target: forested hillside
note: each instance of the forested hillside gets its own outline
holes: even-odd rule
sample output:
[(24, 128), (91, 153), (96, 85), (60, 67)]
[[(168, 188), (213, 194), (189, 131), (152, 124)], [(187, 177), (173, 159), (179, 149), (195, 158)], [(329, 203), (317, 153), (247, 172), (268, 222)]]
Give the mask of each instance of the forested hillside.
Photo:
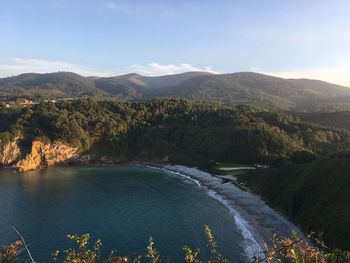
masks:
[(328, 246), (346, 249), (350, 249), (350, 212), (350, 194), (349, 190), (350, 184), (350, 152), (344, 152), (342, 153), (334, 154), (313, 160), (311, 159), (300, 162), (300, 159), (267, 169), (257, 170), (248, 174), (241, 176), (240, 181), (244, 183), (255, 192), (263, 196), (271, 206), (278, 209), (290, 218), (307, 233), (314, 231), (322, 241), (323, 240)]
[(350, 112), (348, 111), (342, 111), (330, 112), (326, 111), (328, 112), (297, 112), (291, 113), (306, 122), (313, 123), (315, 124), (342, 129), (346, 129), (349, 130), (350, 128)]
[(70, 102), (44, 103), (28, 108), (9, 109), (5, 108), (1, 109), (0, 116), (2, 123), (0, 129), (2, 141), (7, 141), (19, 136), (23, 145), (29, 147), (32, 141), (38, 137), (52, 142), (59, 141), (78, 147), (82, 153), (89, 153), (99, 157), (104, 156), (116, 161), (145, 160), (160, 160), (181, 163), (207, 166), (216, 161), (243, 162), (247, 163), (266, 162), (270, 163), (282, 158), (286, 158), (297, 152), (303, 151), (318, 154), (348, 148), (350, 144), (350, 133), (343, 131), (309, 125), (290, 115), (243, 106), (237, 107), (219, 106), (215, 104), (206, 104), (178, 99), (154, 100), (139, 102), (126, 102), (96, 101), (92, 99), (86, 99)]
[(223, 102), (229, 104), (236, 104), (255, 105), (269, 108), (280, 109), (292, 109), (307, 110), (340, 109), (348, 107), (349, 103), (350, 89), (348, 88), (328, 83), (322, 81), (302, 79), (286, 79), (250, 72), (241, 72), (241, 73), (201, 76), (190, 79), (174, 86), (156, 90), (152, 95), (155, 97), (165, 96), (166, 97), (177, 97), (207, 101)]
[(156, 77), (148, 77), (137, 74), (128, 74), (114, 77), (102, 78), (97, 78), (95, 81), (97, 87), (102, 90), (123, 99), (137, 99), (148, 98), (154, 96), (153, 92), (164, 87), (172, 86), (180, 84), (184, 81), (194, 77), (201, 76), (210, 75), (210, 73), (204, 72), (188, 72), (180, 74), (168, 75)]
[(32, 73), (22, 74), (18, 76), (5, 78), (0, 79), (0, 95), (5, 96), (7, 95), (23, 97), (39, 97), (48, 98), (72, 97), (91, 96), (102, 95), (105, 93), (96, 87), (94, 81), (90, 79), (71, 72), (57, 72), (59, 73), (38, 74)]
[(96, 96), (106, 98), (116, 98), (126, 100), (135, 100), (161, 98), (181, 98), (233, 105), (242, 105), (258, 106), (276, 110), (321, 111), (341, 111), (350, 109), (350, 88), (316, 80), (298, 79), (286, 79), (249, 72), (245, 72), (229, 74), (212, 74), (204, 72), (188, 72), (180, 74), (152, 77), (148, 77), (137, 74), (130, 74), (106, 78), (92, 77), (85, 77), (69, 72), (59, 72), (46, 74), (23, 74), (18, 76), (0, 79), (0, 98), (12, 97), (59, 98), (70, 97), (79, 98), (87, 96)]

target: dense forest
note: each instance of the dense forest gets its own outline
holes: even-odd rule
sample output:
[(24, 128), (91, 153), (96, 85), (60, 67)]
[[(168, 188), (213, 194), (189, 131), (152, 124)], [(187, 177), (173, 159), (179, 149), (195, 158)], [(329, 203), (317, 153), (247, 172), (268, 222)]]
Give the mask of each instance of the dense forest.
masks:
[(276, 208), (291, 219), (307, 233), (315, 232), (328, 246), (346, 249), (350, 249), (350, 212), (350, 194), (348, 190), (350, 185), (350, 152), (341, 152), (317, 158), (303, 159), (304, 160), (294, 158), (290, 161), (283, 162), (276, 166), (265, 169), (259, 169), (240, 176), (239, 180), (246, 185), (253, 191), (263, 196), (270, 205)]
[(272, 163), (297, 153), (303, 152), (316, 155), (348, 148), (350, 144), (350, 132), (306, 124), (297, 118), (287, 114), (243, 106), (232, 107), (213, 104), (206, 104), (180, 99), (155, 100), (136, 102), (97, 101), (90, 98), (70, 102), (50, 103), (42, 103), (31, 107), (13, 108), (1, 108), (0, 113), (0, 118), (2, 122), (0, 129), (0, 138), (3, 143), (14, 138), (19, 137), (24, 148), (28, 149), (35, 138), (39, 138), (43, 141), (61, 142), (78, 147), (81, 154), (88, 153), (99, 158), (103, 156), (118, 162), (134, 160), (174, 162), (178, 163), (198, 165), (206, 167), (217, 161), (249, 163)]
[(299, 118), (304, 121), (307, 122), (325, 126), (338, 128), (341, 129), (345, 129), (349, 130), (350, 128), (350, 112), (348, 111), (322, 112), (323, 111), (319, 112), (291, 112), (291, 113)]

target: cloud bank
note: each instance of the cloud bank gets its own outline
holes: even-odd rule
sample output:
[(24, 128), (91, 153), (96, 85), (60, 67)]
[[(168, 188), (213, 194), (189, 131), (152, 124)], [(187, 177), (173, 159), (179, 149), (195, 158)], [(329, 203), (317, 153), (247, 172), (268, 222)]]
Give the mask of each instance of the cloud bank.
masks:
[[(90, 76), (107, 77), (120, 75), (130, 73), (137, 73), (146, 76), (156, 76), (176, 74), (192, 71), (203, 71), (217, 74), (218, 72), (210, 66), (204, 67), (198, 67), (188, 63), (172, 64), (168, 64), (152, 63), (144, 65), (138, 64), (127, 66), (122, 69), (115, 69), (106, 71), (89, 69), (80, 65), (63, 61), (53, 60), (47, 60), (31, 58), (13, 58), (3, 63), (0, 62), (0, 77), (4, 77), (15, 76), (24, 73), (47, 73), (61, 71), (66, 71), (73, 72), (85, 76)], [(350, 87), (350, 64), (344, 64), (344, 65), (326, 68), (314, 68), (299, 70), (299, 69), (282, 71), (276, 70), (266, 70), (259, 68), (251, 68), (250, 71), (285, 78), (300, 78), (317, 79), (327, 81), (333, 83)]]
[(258, 72), (264, 74), (286, 78), (297, 78), (295, 79), (301, 78), (314, 79), (321, 80), (336, 84), (350, 87), (350, 64), (348, 65), (344, 65), (326, 68), (312, 68), (300, 70), (277, 71), (269, 70), (261, 70), (257, 68), (252, 68), (252, 71)]
[(13, 58), (6, 63), (0, 63), (0, 77), (5, 77), (18, 75), (24, 73), (47, 73), (61, 71), (67, 71), (74, 72), (86, 76), (110, 76), (115, 75), (115, 72), (102, 71), (90, 70), (82, 67), (78, 65), (62, 61), (54, 61), (38, 59), (28, 58), (30, 59), (18, 58)]
[(192, 71), (203, 71), (213, 73), (219, 73), (216, 71), (210, 66), (203, 68), (196, 67), (190, 64), (167, 64), (151, 63), (147, 65), (140, 65), (136, 64), (129, 67), (130, 71), (133, 72), (143, 75), (148, 76), (157, 76), (175, 74)]
[(26, 58), (12, 58), (11, 60), (5, 63), (0, 63), (0, 77), (15, 76), (24, 73), (47, 73), (61, 71), (70, 71), (85, 76), (93, 76), (106, 77), (119, 75), (133, 72), (136, 73), (147, 76), (154, 76), (174, 74), (192, 71), (205, 71), (213, 73), (218, 73), (210, 66), (204, 68), (196, 67), (190, 64), (166, 64), (152, 63), (145, 65), (141, 65), (137, 64), (128, 66), (124, 69), (119, 69), (108, 71), (101, 71), (88, 69), (79, 65), (62, 61), (53, 61), (40, 59)]

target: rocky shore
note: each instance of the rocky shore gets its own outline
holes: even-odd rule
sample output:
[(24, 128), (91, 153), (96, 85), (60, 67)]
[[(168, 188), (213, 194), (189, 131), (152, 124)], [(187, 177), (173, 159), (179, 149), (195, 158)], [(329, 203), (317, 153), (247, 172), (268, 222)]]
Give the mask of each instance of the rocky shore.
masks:
[(18, 140), (13, 141), (5, 144), (0, 144), (0, 165), (7, 167), (15, 168), (21, 172), (38, 169), (43, 167), (47, 167), (59, 164), (67, 163), (71, 160), (78, 157), (78, 149), (61, 143), (50, 143), (46, 144), (42, 142), (37, 140), (33, 141), (30, 151), (26, 154), (24, 154), (19, 145)]
[[(32, 141), (31, 147), (28, 151), (23, 149), (20, 145), (20, 138), (16, 138), (10, 142), (3, 143), (0, 139), (0, 167), (16, 169), (17, 171), (22, 172), (44, 168), (56, 165), (60, 165), (75, 164), (79, 165), (94, 164), (117, 164), (128, 163), (129, 161), (102, 155), (82, 152), (78, 148), (59, 142), (51, 143), (47, 143), (37, 140)], [(167, 163), (168, 159), (166, 158), (161, 160), (150, 160), (154, 163)]]

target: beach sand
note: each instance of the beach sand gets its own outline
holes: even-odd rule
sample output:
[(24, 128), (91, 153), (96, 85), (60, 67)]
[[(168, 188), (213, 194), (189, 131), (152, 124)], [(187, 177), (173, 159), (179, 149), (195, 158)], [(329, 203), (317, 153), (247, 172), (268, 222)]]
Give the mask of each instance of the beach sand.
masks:
[(234, 185), (233, 183), (195, 168), (188, 167), (180, 165), (149, 165), (152, 167), (164, 170), (174, 175), (181, 176), (193, 181), (196, 185), (206, 191), (208, 195), (217, 200), (224, 205), (232, 216), (234, 222), (241, 232), (245, 240), (244, 249), (248, 258), (258, 254), (262, 254), (265, 244), (269, 244), (274, 234), (280, 237), (290, 237), (294, 231), (301, 236), (303, 235), (299, 228), (289, 221), (279, 213), (268, 206), (259, 196), (247, 191), (245, 191)]

